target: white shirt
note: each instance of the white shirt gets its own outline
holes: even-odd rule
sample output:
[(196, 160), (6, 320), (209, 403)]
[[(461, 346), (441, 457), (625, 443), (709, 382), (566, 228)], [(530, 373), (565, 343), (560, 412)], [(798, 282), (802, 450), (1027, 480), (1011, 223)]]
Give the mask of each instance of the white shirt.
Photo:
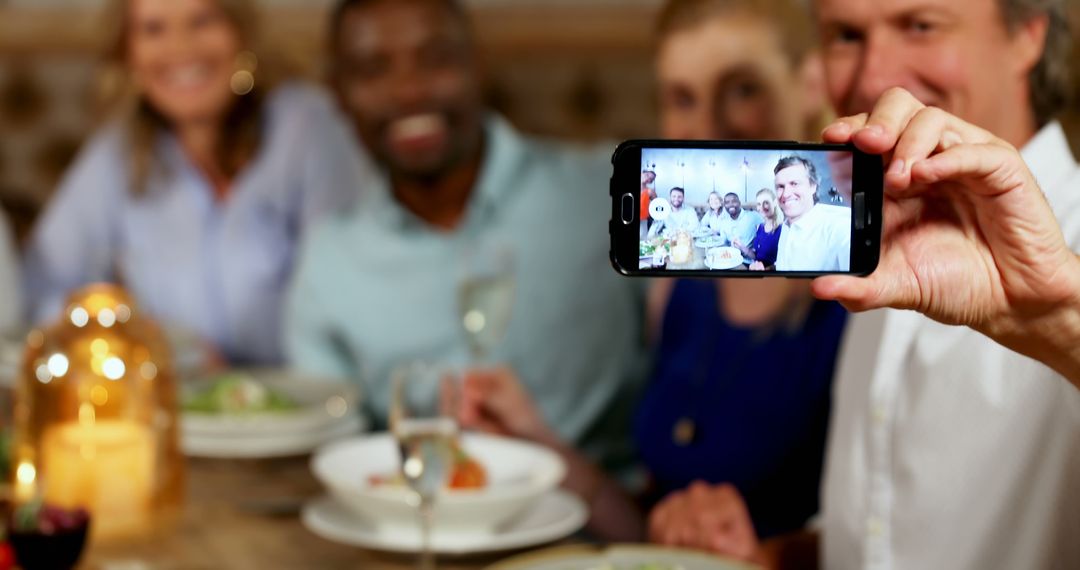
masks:
[(18, 257), (14, 245), (13, 237), (8, 227), (7, 222), (2, 213), (0, 213), (0, 333), (13, 329), (19, 324), (22, 310), (20, 290), (21, 288)]
[(672, 209), (667, 218), (661, 222), (654, 225), (650, 232), (650, 236), (661, 234), (668, 238), (673, 235), (678, 231), (686, 231), (691, 232), (698, 228), (699, 220), (696, 211), (691, 207), (684, 205), (677, 210)]
[(779, 240), (776, 267), (777, 271), (848, 271), (850, 266), (851, 212), (849, 208), (824, 204), (817, 204), (795, 222), (787, 220)]
[[(913, 312), (881, 311), (853, 317), (846, 334), (834, 396), (823, 496), (824, 567), (832, 569), (866, 568), (879, 569), (1003, 569), (1080, 568), (1080, 392), (1046, 366), (1006, 349), (968, 328), (943, 326)], [(1072, 157), (1061, 127), (1055, 123), (1044, 128), (1022, 151), (1054, 209), (1074, 250), (1080, 245), (1080, 170)]]

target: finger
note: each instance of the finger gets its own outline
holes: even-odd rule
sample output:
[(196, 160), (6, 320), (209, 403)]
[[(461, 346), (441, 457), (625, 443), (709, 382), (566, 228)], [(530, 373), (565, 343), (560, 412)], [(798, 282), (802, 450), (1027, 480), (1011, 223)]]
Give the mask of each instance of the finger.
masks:
[(975, 127), (940, 109), (932, 107), (927, 107), (920, 110), (910, 122), (897, 143), (889, 169), (886, 176), (886, 182), (893, 188), (903, 188), (910, 184), (910, 172), (911, 166), (929, 157), (933, 154), (943, 152), (961, 144), (986, 144), (994, 141), (995, 137), (985, 130)]
[(815, 279), (811, 284), (812, 293), (819, 299), (838, 301), (850, 312), (862, 312), (886, 307), (898, 309), (912, 309), (918, 306), (918, 288), (906, 281), (909, 272), (902, 269), (879, 268), (872, 276), (863, 278), (850, 276), (826, 276)]
[(968, 144), (956, 146), (912, 166), (912, 180), (928, 185), (950, 180), (976, 180), (980, 183), (965, 185), (975, 193), (984, 196), (994, 196), (1018, 189), (1028, 189), (1039, 195), (1038, 189), (1033, 177), (1017, 151), (1008, 147), (992, 143)]
[(901, 88), (891, 88), (883, 94), (876, 104), (867, 121), (866, 126), (852, 135), (852, 141), (863, 151), (873, 154), (884, 154), (894, 148), (901, 135), (913, 117), (925, 106), (907, 91)]
[(831, 143), (845, 143), (849, 142), (853, 134), (864, 127), (869, 116), (866, 112), (858, 115), (840, 118), (836, 120), (822, 131), (822, 137), (823, 141)]

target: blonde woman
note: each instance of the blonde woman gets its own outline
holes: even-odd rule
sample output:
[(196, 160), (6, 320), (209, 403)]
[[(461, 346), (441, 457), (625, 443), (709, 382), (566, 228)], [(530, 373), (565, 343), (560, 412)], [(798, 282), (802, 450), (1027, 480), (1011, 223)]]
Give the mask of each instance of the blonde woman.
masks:
[(712, 234), (719, 234), (723, 232), (724, 228), (724, 218), (729, 217), (724, 208), (722, 200), (718, 192), (711, 192), (708, 196), (707, 202), (708, 208), (701, 220), (701, 225), (707, 227)]
[[(846, 313), (838, 304), (813, 301), (807, 284), (788, 280), (659, 280), (652, 299), (660, 301), (655, 320), (659, 334), (652, 376), (639, 403), (632, 438), (649, 478), (648, 489), (637, 499), (643, 511), (634, 511), (618, 486), (558, 438), (519, 382), (506, 369), (472, 376), (465, 383), (461, 421), (465, 425), (540, 441), (560, 451), (571, 466), (564, 487), (585, 497), (594, 510), (589, 529), (609, 540), (635, 540), (646, 536), (659, 543), (727, 551), (729, 544), (707, 544), (695, 529), (707, 527), (720, 506), (743, 498), (758, 537), (771, 537), (801, 528), (817, 511), (833, 370)], [(796, 0), (668, 0), (661, 11), (657, 59), (663, 136), (670, 138), (702, 139), (717, 138), (797, 139), (812, 136), (803, 129), (817, 120), (823, 100), (816, 62), (811, 53), (804, 6)]]
[(747, 255), (756, 261), (748, 267), (753, 271), (764, 271), (774, 268), (776, 261), (779, 240), (783, 221), (775, 192), (767, 188), (763, 188), (756, 194), (756, 209), (763, 219), (762, 224), (758, 227), (756, 235), (752, 243), (748, 245), (738, 243), (734, 244)]
[(111, 5), (106, 61), (115, 73), (115, 99), (109, 121), (85, 146), (36, 227), (27, 252), (27, 288), (35, 321), (55, 317), (67, 292), (88, 282), (118, 281), (132, 291), (143, 309), (167, 325), (194, 331), (230, 363), (274, 364), (282, 359), (279, 336), (282, 295), (293, 270), (297, 241), (316, 218), (351, 203), (364, 170), (355, 143), (335, 114), (333, 102), (317, 89), (294, 81), (275, 81), (270, 63), (256, 49), (254, 6), (248, 0), (115, 0)]

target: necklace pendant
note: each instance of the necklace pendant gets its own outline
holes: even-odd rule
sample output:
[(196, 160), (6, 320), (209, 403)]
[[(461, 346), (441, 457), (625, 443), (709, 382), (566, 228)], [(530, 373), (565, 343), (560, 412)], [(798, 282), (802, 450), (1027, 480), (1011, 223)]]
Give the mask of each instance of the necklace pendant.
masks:
[(688, 446), (693, 443), (696, 436), (696, 424), (692, 419), (684, 417), (675, 423), (672, 434), (673, 440), (676, 445), (683, 447)]

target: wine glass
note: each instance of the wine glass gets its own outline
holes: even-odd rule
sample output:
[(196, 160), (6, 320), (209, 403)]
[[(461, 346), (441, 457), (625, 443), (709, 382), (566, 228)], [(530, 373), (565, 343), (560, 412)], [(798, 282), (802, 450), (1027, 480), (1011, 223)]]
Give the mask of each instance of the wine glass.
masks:
[(485, 362), (492, 350), (502, 342), (509, 324), (514, 301), (515, 291), (514, 261), (512, 252), (508, 247), (487, 242), (478, 242), (469, 245), (462, 258), (462, 274), (459, 286), (459, 313), (474, 365)]
[(421, 535), (421, 544), (418, 567), (422, 570), (432, 570), (436, 567), (431, 545), (431, 534), (434, 505), (437, 497), (447, 484), (453, 464), (453, 451), (458, 433), (458, 427), (455, 416), (460, 386), (457, 378), (446, 370), (421, 363), (413, 363), (395, 369), (392, 374), (392, 392), (390, 416), (390, 428), (398, 444), (401, 457), (401, 473), (405, 481), (415, 494)]

